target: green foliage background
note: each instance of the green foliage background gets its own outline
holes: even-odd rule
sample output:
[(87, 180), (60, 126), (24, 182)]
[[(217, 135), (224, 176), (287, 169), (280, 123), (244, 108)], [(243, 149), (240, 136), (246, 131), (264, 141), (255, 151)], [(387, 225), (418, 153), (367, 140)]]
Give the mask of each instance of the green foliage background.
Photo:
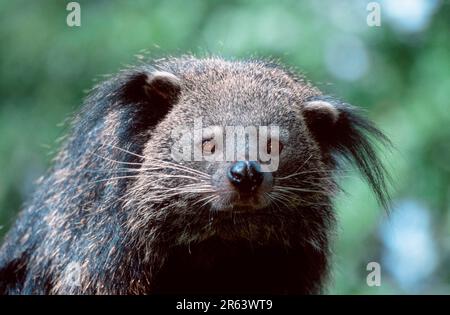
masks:
[[(382, 10), (382, 27), (368, 27), (366, 23), (366, 1), (273, 1), (80, 1), (82, 27), (67, 27), (66, 22), (66, 1), (14, 1), (0, 0), (0, 226), (0, 236), (4, 234), (34, 187), (34, 181), (43, 174), (58, 146), (57, 139), (67, 131), (63, 123), (80, 105), (85, 94), (102, 75), (112, 73), (143, 58), (177, 55), (191, 52), (200, 56), (214, 54), (228, 58), (273, 57), (302, 71), (325, 91), (367, 109), (369, 114), (391, 138), (396, 149), (384, 155), (394, 180), (393, 200), (412, 199), (427, 207), (432, 215), (433, 237), (439, 249), (439, 266), (420, 293), (450, 293), (450, 175), (450, 40), (450, 7), (448, 1), (440, 1), (426, 28), (418, 33), (401, 33), (384, 19)], [(375, 201), (366, 184), (355, 175), (342, 180), (346, 192), (337, 199), (339, 220), (332, 280), (329, 286), (329, 293), (406, 293), (386, 274), (381, 287), (367, 287), (366, 282), (366, 266), (369, 261), (380, 261), (380, 248), (377, 234), (378, 225), (387, 218)], [(333, 77), (324, 60), (328, 40), (350, 33), (359, 38), (367, 51), (369, 67), (364, 76), (353, 82)]]

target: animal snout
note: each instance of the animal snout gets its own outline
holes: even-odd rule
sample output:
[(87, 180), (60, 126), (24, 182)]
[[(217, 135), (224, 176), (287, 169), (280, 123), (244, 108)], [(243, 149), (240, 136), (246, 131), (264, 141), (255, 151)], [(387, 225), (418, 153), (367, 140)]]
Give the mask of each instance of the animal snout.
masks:
[(264, 175), (261, 171), (261, 168), (258, 162), (252, 161), (237, 161), (230, 167), (227, 176), (232, 185), (236, 187), (240, 192), (249, 193), (254, 191), (260, 186), (264, 179)]

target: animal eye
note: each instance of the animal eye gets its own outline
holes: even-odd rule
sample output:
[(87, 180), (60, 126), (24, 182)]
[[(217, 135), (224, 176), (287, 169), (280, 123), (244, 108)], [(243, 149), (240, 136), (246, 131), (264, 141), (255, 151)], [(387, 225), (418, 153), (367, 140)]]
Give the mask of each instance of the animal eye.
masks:
[(267, 143), (267, 151), (269, 155), (275, 147), (278, 146), (278, 153), (282, 153), (281, 152), (284, 146), (280, 141), (276, 140), (269, 139)]
[(215, 144), (214, 140), (203, 140), (202, 144), (202, 148), (203, 154), (209, 155), (214, 154), (215, 150)]

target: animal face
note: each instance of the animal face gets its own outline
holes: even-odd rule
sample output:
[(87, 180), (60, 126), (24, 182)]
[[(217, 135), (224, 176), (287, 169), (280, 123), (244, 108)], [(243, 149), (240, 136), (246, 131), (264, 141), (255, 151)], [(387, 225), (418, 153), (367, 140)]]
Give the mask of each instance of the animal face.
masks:
[[(333, 175), (341, 158), (353, 159), (372, 185), (382, 201), (384, 188), (381, 168), (366, 133), (384, 139), (380, 133), (351, 107), (321, 95), (320, 91), (302, 79), (279, 68), (256, 62), (227, 62), (219, 59), (201, 60), (188, 60), (183, 63), (159, 65), (158, 71), (144, 73), (146, 97), (150, 99), (157, 97), (160, 114), (143, 151), (143, 166), (128, 203), (150, 222), (155, 220), (155, 213), (170, 219), (170, 223), (182, 231), (184, 241), (217, 234), (227, 238), (260, 238), (267, 239), (274, 235), (286, 241), (279, 231), (287, 226), (297, 229), (302, 226), (322, 225), (331, 220), (331, 199), (336, 189)], [(150, 100), (146, 106), (156, 106)]]

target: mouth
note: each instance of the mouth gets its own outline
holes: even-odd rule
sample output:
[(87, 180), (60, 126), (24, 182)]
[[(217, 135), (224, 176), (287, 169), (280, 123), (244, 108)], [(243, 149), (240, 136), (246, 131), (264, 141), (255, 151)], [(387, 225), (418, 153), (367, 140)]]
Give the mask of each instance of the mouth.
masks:
[(248, 193), (244, 194), (240, 193), (233, 193), (227, 198), (225, 198), (215, 206), (216, 210), (223, 211), (230, 211), (234, 213), (250, 213), (259, 210), (268, 206), (268, 201), (261, 194), (257, 193)]

